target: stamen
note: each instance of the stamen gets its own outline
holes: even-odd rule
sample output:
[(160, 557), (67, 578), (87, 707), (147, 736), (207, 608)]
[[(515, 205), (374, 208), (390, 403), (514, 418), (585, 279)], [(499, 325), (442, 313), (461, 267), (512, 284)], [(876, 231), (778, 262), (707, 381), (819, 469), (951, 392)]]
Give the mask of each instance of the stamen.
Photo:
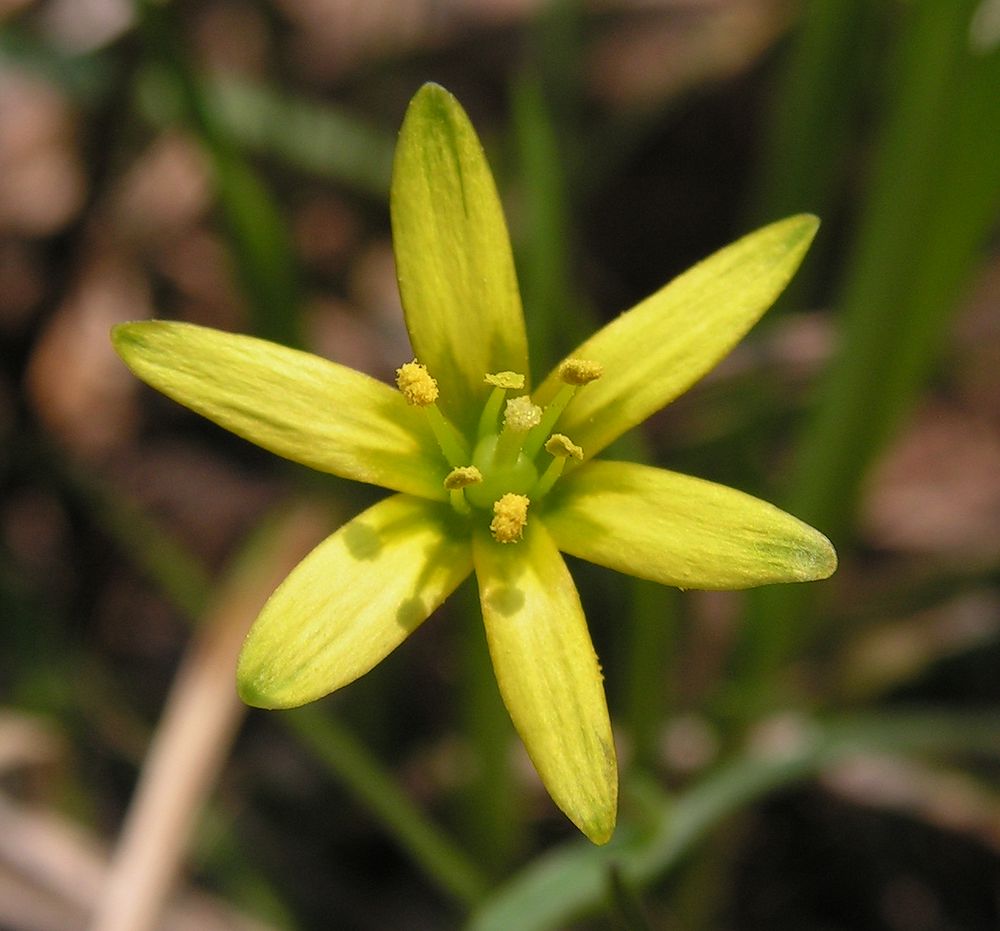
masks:
[(490, 530), (495, 540), (501, 543), (509, 543), (521, 540), (527, 521), (527, 512), (530, 500), (527, 496), (510, 493), (506, 493), (493, 504), (494, 517), (490, 525)]
[(544, 497), (551, 489), (562, 473), (568, 458), (583, 460), (583, 450), (563, 434), (553, 434), (545, 444), (545, 448), (553, 457), (542, 476), (531, 490), (531, 499), (538, 499)]
[(425, 407), (435, 403), (439, 394), (436, 380), (431, 376), (425, 366), (414, 360), (402, 365), (396, 372), (396, 380), (397, 386), (408, 403), (414, 406)]
[(534, 458), (541, 449), (546, 439), (552, 432), (559, 418), (579, 387), (599, 378), (604, 371), (600, 363), (588, 360), (568, 359), (562, 362), (556, 371), (564, 383), (550, 403), (546, 406), (539, 426), (532, 430), (522, 447), (523, 453), (529, 458)]
[(461, 463), (469, 461), (469, 452), (464, 439), (457, 429), (441, 412), (435, 404), (430, 404), (423, 408), (434, 436), (445, 458), (453, 468), (457, 468)]
[(603, 373), (603, 367), (601, 363), (591, 360), (570, 358), (563, 361), (558, 367), (558, 375), (564, 383), (576, 386), (582, 386), (601, 377)]
[(479, 469), (474, 466), (461, 466), (453, 469), (444, 480), (444, 487), (449, 491), (451, 504), (456, 511), (462, 514), (467, 515), (471, 513), (471, 508), (462, 489), (482, 482), (483, 476)]
[(469, 455), (464, 438), (439, 410), (435, 403), (439, 393), (436, 380), (431, 376), (425, 366), (414, 360), (402, 365), (396, 372), (396, 383), (408, 404), (421, 408), (425, 411), (430, 427), (445, 458), (453, 467), (468, 461)]
[(507, 401), (504, 417), (504, 426), (497, 443), (494, 455), (494, 462), (500, 466), (509, 465), (515, 462), (522, 448), (526, 434), (540, 423), (543, 413), (542, 409), (533, 403), (528, 396), (522, 396)]

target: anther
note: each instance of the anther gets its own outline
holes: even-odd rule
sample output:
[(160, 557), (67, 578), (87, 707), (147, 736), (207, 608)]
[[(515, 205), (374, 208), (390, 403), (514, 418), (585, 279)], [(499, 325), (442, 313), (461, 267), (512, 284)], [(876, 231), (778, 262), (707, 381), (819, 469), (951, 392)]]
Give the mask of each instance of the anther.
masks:
[(448, 490), (452, 507), (459, 513), (466, 515), (471, 514), (471, 508), (466, 498), (463, 490), (467, 487), (481, 483), (484, 478), (478, 467), (471, 466), (460, 466), (453, 469), (444, 480), (444, 487)]
[(493, 504), (494, 517), (490, 525), (490, 530), (495, 540), (501, 543), (509, 543), (521, 540), (527, 521), (527, 512), (530, 501), (528, 497), (520, 494), (506, 493)]
[(558, 368), (558, 376), (566, 384), (577, 386), (585, 385), (601, 377), (603, 373), (603, 367), (601, 363), (591, 360), (569, 358), (563, 361)]
[(477, 467), (469, 465), (457, 467), (452, 470), (444, 480), (444, 487), (449, 490), (460, 490), (471, 485), (481, 483), (483, 479), (481, 471)]
[(551, 436), (546, 442), (544, 446), (545, 450), (555, 457), (564, 459), (570, 457), (579, 460), (583, 460), (583, 449), (579, 446), (575, 444), (565, 435), (556, 433)]
[(431, 376), (425, 366), (414, 360), (402, 365), (396, 372), (396, 384), (408, 404), (422, 408), (425, 412), (429, 425), (446, 460), (454, 467), (468, 460), (469, 453), (464, 439), (451, 422), (440, 412), (435, 403), (439, 393), (436, 380)]
[(499, 373), (486, 374), (484, 378), (484, 382), (493, 386), (505, 389), (509, 389), (520, 390), (524, 388), (525, 380), (525, 375), (510, 371), (497, 372)]
[(430, 375), (425, 366), (414, 360), (402, 365), (396, 372), (396, 380), (397, 386), (408, 403), (413, 406), (426, 407), (434, 403), (437, 399), (439, 393), (436, 380)]
[(530, 492), (532, 498), (537, 500), (545, 496), (551, 489), (562, 473), (569, 458), (583, 460), (583, 449), (575, 444), (567, 437), (561, 434), (554, 434), (545, 442), (545, 449), (553, 458)]

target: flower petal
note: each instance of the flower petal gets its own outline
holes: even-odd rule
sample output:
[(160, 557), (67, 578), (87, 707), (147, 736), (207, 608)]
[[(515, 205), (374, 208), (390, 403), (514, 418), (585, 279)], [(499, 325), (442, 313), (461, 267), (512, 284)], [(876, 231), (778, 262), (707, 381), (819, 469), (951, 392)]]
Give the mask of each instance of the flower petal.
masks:
[(808, 581), (829, 577), (836, 568), (836, 553), (827, 538), (813, 528), (768, 503), (728, 487), (673, 472), (632, 463), (594, 461), (559, 481), (544, 519), (561, 551), (636, 576), (676, 587), (715, 590), (737, 589), (778, 582)]
[(441, 387), (440, 405), (462, 428), (472, 428), (490, 388), (482, 382), (486, 373), (508, 370), (527, 374), (527, 345), (522, 310), (506, 224), (494, 181), (475, 130), (457, 100), (439, 85), (425, 84), (410, 102), (399, 137), (394, 163), (390, 200), (395, 258), (400, 292), (411, 343), (419, 361), (426, 365)]
[(189, 324), (161, 321), (147, 321), (117, 325), (112, 332), (114, 347), (132, 371), (151, 386), (225, 428), (281, 456), (324, 472), (434, 499), (448, 496), (442, 484), (448, 468), (420, 411), (410, 407), (396, 390), (355, 370), (303, 352), (258, 339)]
[(249, 632), (239, 659), (237, 678), (240, 695), (248, 704), (265, 708), (292, 708), (319, 698), (351, 682), (375, 666), (423, 622), (470, 573), (472, 566), (469, 538), (451, 529), (452, 512), (448, 506), (404, 495), (395, 495), (371, 507), (324, 541), (301, 562), (271, 596)]
[(499, 544), (484, 532), (474, 536), (474, 559), (490, 653), (503, 699), (538, 773), (554, 801), (591, 841), (598, 844), (607, 842), (615, 826), (617, 802), (617, 764), (599, 664), (593, 648), (577, 592), (567, 568), (540, 520), (529, 518), (524, 538), (519, 543)]
[[(817, 229), (817, 218), (800, 214), (772, 224), (742, 238), (689, 269), (648, 298), (607, 325), (571, 353), (571, 357), (601, 362), (605, 376), (580, 390), (559, 421), (559, 429), (582, 447), (588, 459), (683, 392), (728, 353), (780, 294), (799, 265)], [(555, 370), (537, 391), (536, 402), (546, 404), (561, 385)]]

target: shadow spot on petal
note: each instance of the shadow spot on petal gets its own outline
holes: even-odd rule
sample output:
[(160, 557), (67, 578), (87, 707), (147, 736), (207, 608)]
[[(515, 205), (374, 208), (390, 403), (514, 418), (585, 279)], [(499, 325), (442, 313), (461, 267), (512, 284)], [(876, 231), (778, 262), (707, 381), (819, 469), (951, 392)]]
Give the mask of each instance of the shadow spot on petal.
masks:
[(358, 521), (354, 521), (344, 527), (344, 542), (352, 556), (359, 560), (374, 560), (379, 554), (383, 545), (379, 533), (371, 527)]
[(508, 585), (493, 589), (487, 595), (487, 602), (492, 609), (502, 616), (513, 616), (521, 610), (525, 601), (524, 593), (519, 589)]

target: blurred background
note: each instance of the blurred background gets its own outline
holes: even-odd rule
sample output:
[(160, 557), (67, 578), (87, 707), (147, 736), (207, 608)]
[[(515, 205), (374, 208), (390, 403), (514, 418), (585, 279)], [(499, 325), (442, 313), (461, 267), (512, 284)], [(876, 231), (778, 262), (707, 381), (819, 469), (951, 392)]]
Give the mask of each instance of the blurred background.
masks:
[[(0, 0), (0, 928), (22, 931), (177, 929), (801, 929), (805, 931), (987, 931), (1000, 926), (1000, 298), (1000, 3), (995, 0), (220, 0), (162, 3), (115, 0)], [(472, 587), (468, 585), (382, 665), (345, 691), (297, 713), (245, 713), (233, 695), (233, 656), (266, 594), (323, 535), (376, 499), (377, 492), (279, 461), (142, 387), (112, 353), (107, 332), (116, 322), (160, 315), (299, 345), (384, 379), (410, 355), (394, 278), (386, 196), (395, 136), (408, 100), (424, 80), (444, 83), (471, 113), (499, 181), (515, 246), (537, 377), (583, 337), (691, 264), (758, 225), (803, 210), (822, 216), (820, 235), (788, 293), (722, 366), (614, 451), (734, 486), (781, 504), (834, 540), (842, 566), (830, 582), (747, 593), (677, 593), (572, 562), (602, 664), (623, 767), (622, 823), (611, 848), (592, 849), (551, 805), (516, 739), (495, 690)]]

